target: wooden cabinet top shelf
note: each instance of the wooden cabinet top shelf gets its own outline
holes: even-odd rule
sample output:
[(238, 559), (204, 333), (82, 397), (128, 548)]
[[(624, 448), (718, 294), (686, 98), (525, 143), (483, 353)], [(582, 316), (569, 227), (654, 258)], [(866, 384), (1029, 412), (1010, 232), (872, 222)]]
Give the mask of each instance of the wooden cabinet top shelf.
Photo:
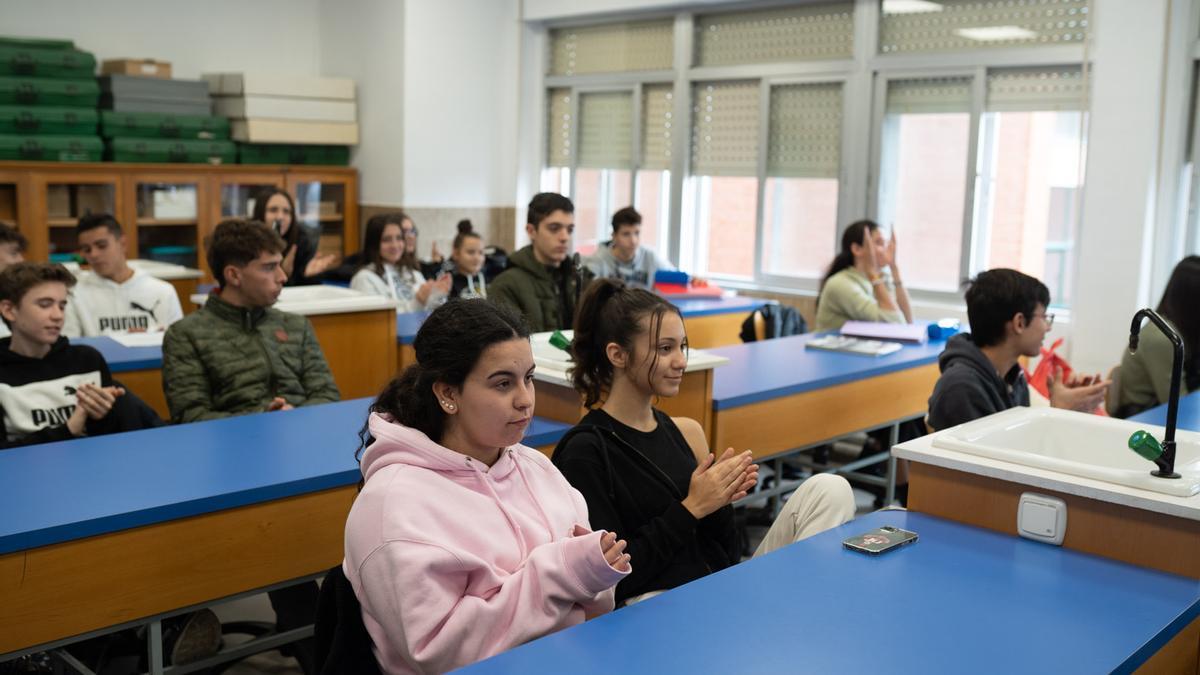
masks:
[(193, 226), (197, 224), (197, 218), (184, 219), (172, 218), (139, 218), (136, 223), (140, 226)]

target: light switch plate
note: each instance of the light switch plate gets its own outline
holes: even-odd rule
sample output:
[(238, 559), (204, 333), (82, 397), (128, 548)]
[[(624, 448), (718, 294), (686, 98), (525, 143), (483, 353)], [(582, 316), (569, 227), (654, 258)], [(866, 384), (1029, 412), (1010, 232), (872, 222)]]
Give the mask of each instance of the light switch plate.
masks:
[(1017, 515), (1017, 528), (1020, 536), (1034, 540), (1061, 546), (1064, 539), (1067, 525), (1067, 507), (1063, 500), (1053, 497), (1028, 492), (1021, 495)]

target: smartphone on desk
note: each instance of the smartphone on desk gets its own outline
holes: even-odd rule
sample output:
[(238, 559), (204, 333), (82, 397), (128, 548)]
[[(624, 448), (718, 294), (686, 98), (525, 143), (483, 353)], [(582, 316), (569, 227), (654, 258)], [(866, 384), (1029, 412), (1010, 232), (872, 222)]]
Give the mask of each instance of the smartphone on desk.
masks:
[(915, 542), (919, 539), (917, 533), (890, 526), (883, 526), (863, 534), (847, 538), (843, 542), (843, 546), (850, 550), (871, 555), (877, 555)]

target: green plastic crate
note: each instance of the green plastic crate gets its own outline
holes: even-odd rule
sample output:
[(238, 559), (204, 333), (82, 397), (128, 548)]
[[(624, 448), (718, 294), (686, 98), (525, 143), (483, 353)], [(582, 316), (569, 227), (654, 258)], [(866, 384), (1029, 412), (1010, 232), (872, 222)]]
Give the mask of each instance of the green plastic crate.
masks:
[(275, 164), (308, 165), (345, 166), (349, 164), (349, 146), (258, 144), (238, 144), (239, 152), (239, 162), (243, 164)]
[(228, 118), (215, 116), (181, 115), (161, 113), (118, 112), (107, 110), (100, 112), (101, 126), (101, 135), (107, 138), (178, 138), (188, 140), (223, 140), (229, 138), (230, 126)]
[(0, 106), (0, 134), (41, 135), (95, 135), (99, 117), (95, 109), (28, 106)]
[(117, 162), (191, 163), (232, 164), (236, 158), (236, 147), (231, 141), (217, 140), (175, 140), (132, 138), (113, 138), (109, 142), (108, 158)]
[(95, 79), (80, 79), (76, 80), (26, 77), (0, 77), (0, 105), (39, 105), (96, 108), (100, 95), (100, 88)]
[(44, 49), (0, 44), (0, 75), (57, 78), (89, 78), (95, 76), (96, 62), (95, 58), (91, 53), (74, 49)]
[(6, 160), (91, 162), (101, 160), (103, 152), (103, 143), (98, 136), (34, 136), (0, 135), (0, 159)]
[(0, 46), (15, 47), (46, 49), (74, 49), (75, 45), (73, 40), (62, 39), (33, 38), (6, 36), (0, 36)]

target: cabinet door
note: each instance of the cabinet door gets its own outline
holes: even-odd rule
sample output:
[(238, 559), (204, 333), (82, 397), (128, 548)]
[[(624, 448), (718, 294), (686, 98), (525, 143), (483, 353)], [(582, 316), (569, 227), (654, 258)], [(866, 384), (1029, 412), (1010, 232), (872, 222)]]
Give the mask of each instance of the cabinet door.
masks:
[(200, 174), (164, 173), (129, 174), (128, 180), (133, 191), (135, 238), (138, 258), (172, 263), (206, 271), (202, 243), (209, 206), (208, 181)]
[(212, 222), (214, 226), (222, 220), (235, 217), (244, 218), (251, 217), (257, 195), (268, 188), (285, 188), (284, 175), (276, 169), (259, 172), (222, 173), (215, 176), (213, 180), (213, 196), (210, 200), (212, 207)]
[[(23, 230), (21, 217), (24, 213), (25, 207), (23, 195), (25, 180), (18, 172), (0, 171), (0, 224), (19, 230)], [(31, 233), (26, 232), (27, 239)]]
[(357, 175), (352, 171), (309, 171), (292, 169), (288, 174), (287, 180), (288, 188), (296, 200), (297, 220), (313, 237), (318, 239), (320, 252), (333, 254), (340, 258), (359, 250), (357, 187)]
[[(35, 260), (48, 259), (53, 262), (70, 260), (78, 248), (75, 230), (79, 218), (90, 213), (109, 213), (120, 219), (125, 207), (121, 176), (113, 174), (56, 172), (34, 175), (32, 181), (33, 207), (28, 217), (34, 234), (30, 239), (29, 259)], [(126, 236), (127, 255), (135, 256), (135, 238)]]

